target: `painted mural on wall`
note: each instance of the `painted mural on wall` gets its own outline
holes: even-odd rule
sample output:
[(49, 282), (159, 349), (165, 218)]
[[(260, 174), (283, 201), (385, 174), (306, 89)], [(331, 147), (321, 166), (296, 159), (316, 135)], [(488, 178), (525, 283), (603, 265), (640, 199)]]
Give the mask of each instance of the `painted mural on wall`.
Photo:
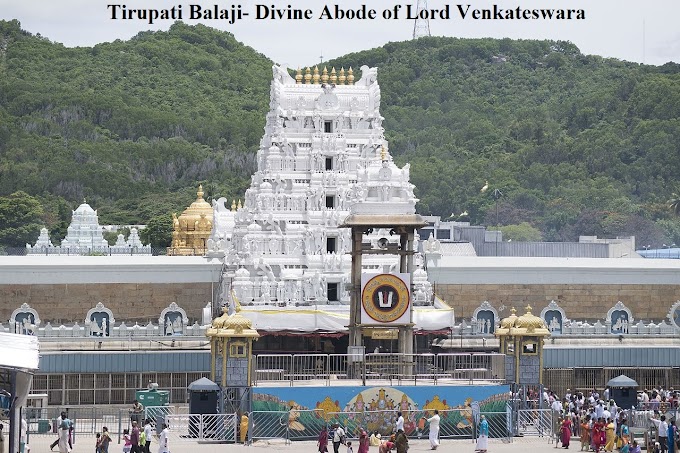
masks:
[(261, 387), (253, 388), (253, 405), (256, 427), (258, 422), (263, 426), (280, 426), (282, 430), (288, 430), (288, 438), (316, 438), (321, 426), (338, 423), (345, 427), (351, 437), (357, 437), (361, 428), (371, 432), (378, 431), (384, 435), (392, 432), (398, 411), (403, 413), (405, 432), (411, 437), (427, 437), (429, 428), (420, 421), (422, 417), (430, 417), (435, 409), (440, 411), (442, 435), (447, 437), (470, 436), (472, 428), (472, 402), (479, 402), (482, 412), (505, 412), (506, 400), (509, 390), (509, 386), (494, 385), (490, 386), (431, 386), (321, 387), (310, 387), (301, 392), (294, 388), (271, 388)]

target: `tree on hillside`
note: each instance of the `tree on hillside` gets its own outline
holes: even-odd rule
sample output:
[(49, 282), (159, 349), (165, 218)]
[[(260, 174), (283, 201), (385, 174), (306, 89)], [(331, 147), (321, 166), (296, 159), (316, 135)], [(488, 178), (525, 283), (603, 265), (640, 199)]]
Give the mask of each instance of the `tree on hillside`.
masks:
[(164, 248), (170, 246), (172, 238), (173, 221), (170, 214), (164, 214), (150, 219), (146, 227), (139, 233), (143, 244), (149, 244), (154, 248)]
[(677, 192), (672, 193), (671, 198), (671, 200), (669, 200), (669, 206), (675, 215), (680, 216), (680, 190), (675, 191)]
[(0, 246), (15, 247), (24, 247), (26, 243), (33, 244), (36, 240), (43, 225), (42, 217), (44, 213), (43, 208), (39, 201), (35, 198), (22, 191), (17, 191), (5, 197), (0, 197)]

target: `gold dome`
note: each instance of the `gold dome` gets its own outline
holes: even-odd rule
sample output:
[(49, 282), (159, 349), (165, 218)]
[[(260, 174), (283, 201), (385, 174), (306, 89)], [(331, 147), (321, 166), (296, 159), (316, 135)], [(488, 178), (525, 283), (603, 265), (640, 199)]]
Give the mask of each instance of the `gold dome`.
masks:
[(514, 327), (515, 323), (518, 318), (516, 315), (516, 311), (514, 307), (511, 310), (511, 315), (508, 317), (503, 319), (500, 324), (500, 328), (505, 329), (510, 329)]
[(201, 255), (205, 254), (207, 241), (212, 231), (213, 217), (213, 207), (203, 199), (204, 192), (201, 185), (199, 185), (196, 200), (178, 217), (173, 213), (173, 235), (172, 244), (168, 251), (168, 255)]
[(530, 304), (526, 307), (527, 309), (527, 313), (517, 318), (515, 322), (515, 327), (525, 329), (529, 333), (540, 331), (537, 333), (543, 333), (542, 330), (548, 331), (547, 327), (543, 319), (532, 314)]
[(206, 331), (206, 335), (210, 337), (246, 337), (255, 338), (259, 337), (258, 331), (252, 328), (252, 321), (237, 312), (231, 315), (228, 314), (226, 306), (223, 309), (223, 314), (213, 320), (210, 328)]

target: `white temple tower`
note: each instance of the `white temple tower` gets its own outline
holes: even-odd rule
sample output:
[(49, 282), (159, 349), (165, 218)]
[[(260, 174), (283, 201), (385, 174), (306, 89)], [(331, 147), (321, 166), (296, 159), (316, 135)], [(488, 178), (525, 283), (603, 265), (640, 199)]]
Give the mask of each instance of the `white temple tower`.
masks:
[[(215, 207), (215, 222), (208, 248), (208, 256), (222, 256), (232, 271), (223, 283), (223, 303), (230, 303), (233, 295), (244, 308), (245, 316), (261, 307), (307, 307), (311, 305), (325, 305), (324, 310), (348, 311), (350, 271), (350, 230), (337, 227), (355, 209), (387, 214), (414, 214), (416, 201), (409, 178), (408, 165), (401, 169), (394, 164), (389, 153), (379, 110), (381, 97), (376, 68), (361, 67), (362, 77), (355, 83), (353, 70), (306, 69), (304, 76), (299, 69), (294, 80), (285, 68), (274, 65), (270, 107), (257, 157), (258, 168), (245, 195), (245, 203), (234, 212), (226, 210), (223, 202)], [(388, 272), (396, 267), (399, 259), (394, 255), (382, 256), (375, 255), (363, 261), (365, 272)], [(421, 278), (420, 305), (432, 305), (432, 289), (426, 279)], [(396, 242), (387, 231), (374, 231), (370, 238), (374, 245), (382, 238)]]
[(103, 231), (99, 224), (97, 211), (84, 201), (75, 211), (72, 211), (72, 221), (68, 228), (66, 237), (62, 242), (62, 247), (73, 248), (78, 248), (80, 247), (93, 249), (101, 247), (108, 248), (108, 243), (103, 237)]

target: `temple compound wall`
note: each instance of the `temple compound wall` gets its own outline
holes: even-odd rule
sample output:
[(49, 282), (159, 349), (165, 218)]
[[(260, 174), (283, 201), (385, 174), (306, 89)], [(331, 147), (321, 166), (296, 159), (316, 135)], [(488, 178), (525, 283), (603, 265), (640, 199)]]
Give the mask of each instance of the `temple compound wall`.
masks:
[(427, 271), (436, 294), (456, 310), (456, 319), (470, 319), (480, 305), (480, 301), (486, 301), (503, 317), (513, 307), (520, 309), (530, 304), (536, 313), (546, 309), (553, 300), (570, 320), (604, 320), (610, 315), (609, 311), (619, 302), (625, 305), (636, 321), (668, 321), (669, 311), (680, 299), (680, 260), (585, 258), (491, 257), (456, 257), (427, 254)]
[(150, 321), (157, 322), (159, 314), (173, 302), (183, 309), (192, 323), (196, 320), (201, 321), (203, 307), (212, 301), (219, 279), (221, 264), (201, 257), (75, 256), (28, 256), (24, 257), (0, 257), (0, 323), (7, 323), (13, 311), (25, 303), (38, 312), (43, 323), (62, 323), (83, 322), (89, 310), (99, 303), (112, 311), (117, 322), (143, 325)]
[(666, 320), (670, 307), (680, 299), (680, 284), (590, 284), (435, 284), (435, 293), (455, 309), (457, 319), (470, 318), (482, 301), (487, 301), (496, 309), (506, 314), (511, 307), (519, 309), (529, 304), (536, 312), (540, 312), (553, 300), (563, 308), (570, 319), (579, 320), (605, 319), (608, 311), (617, 301), (622, 301), (634, 314), (636, 319), (649, 320)]

